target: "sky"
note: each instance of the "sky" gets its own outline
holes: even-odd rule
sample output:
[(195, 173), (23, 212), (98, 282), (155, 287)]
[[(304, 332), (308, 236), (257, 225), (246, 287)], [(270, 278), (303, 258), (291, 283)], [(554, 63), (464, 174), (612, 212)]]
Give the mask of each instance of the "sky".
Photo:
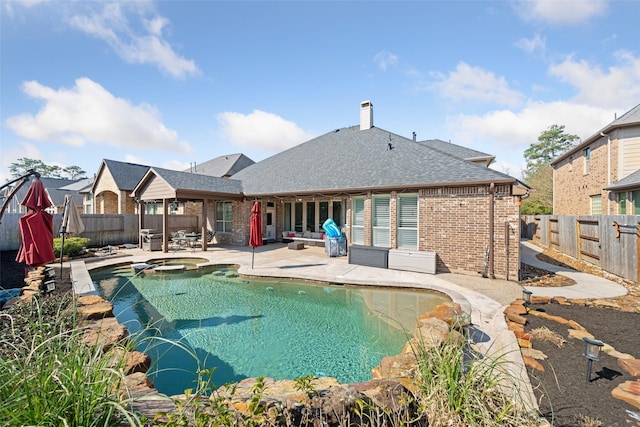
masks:
[[(360, 101), (370, 100), (374, 107), (374, 126), (410, 138), (415, 131), (419, 140), (440, 139), (497, 156), (493, 168), (519, 178), (525, 165), (523, 153), (552, 124), (564, 125), (566, 132), (586, 139), (640, 102), (640, 0), (363, 1), (246, 1), (166, 0), (104, 1), (3, 0), (0, 4), (0, 183), (10, 178), (9, 166), (23, 157), (62, 167), (77, 166), (93, 177), (103, 158), (181, 170), (221, 155), (243, 153), (256, 162), (335, 129), (359, 124)], [(325, 161), (330, 169), (331, 153), (327, 153)]]

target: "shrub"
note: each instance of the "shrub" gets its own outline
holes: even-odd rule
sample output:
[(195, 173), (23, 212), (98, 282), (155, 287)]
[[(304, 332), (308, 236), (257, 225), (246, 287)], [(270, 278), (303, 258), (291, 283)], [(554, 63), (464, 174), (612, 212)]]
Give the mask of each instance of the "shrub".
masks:
[[(90, 240), (89, 238), (74, 237), (65, 238), (64, 245), (64, 255), (71, 257), (79, 256), (87, 246)], [(53, 239), (54, 249), (54, 253), (56, 257), (60, 257), (60, 252), (62, 245), (62, 238), (58, 237)]]

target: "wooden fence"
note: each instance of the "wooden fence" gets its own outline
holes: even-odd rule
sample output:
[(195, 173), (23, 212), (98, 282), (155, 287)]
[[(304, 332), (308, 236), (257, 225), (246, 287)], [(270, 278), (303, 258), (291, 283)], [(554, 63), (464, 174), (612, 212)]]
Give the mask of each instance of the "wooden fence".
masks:
[[(128, 243), (137, 244), (139, 236), (138, 215), (134, 214), (80, 214), (86, 230), (78, 236), (90, 239), (89, 247), (98, 247)], [(23, 214), (5, 214), (0, 225), (0, 251), (13, 250), (19, 250), (21, 239), (18, 223)], [(196, 215), (170, 215), (169, 220), (169, 232), (180, 230), (200, 231), (200, 217)], [(145, 228), (162, 230), (162, 215), (145, 215)], [(58, 237), (58, 232), (62, 219), (62, 214), (54, 215), (54, 237)]]
[(597, 266), (608, 272), (640, 284), (638, 262), (640, 251), (640, 217), (635, 215), (585, 216), (564, 216), (542, 215), (539, 216), (523, 216), (522, 221), (522, 236), (538, 242), (541, 246), (551, 248), (559, 251), (574, 258), (588, 262)]

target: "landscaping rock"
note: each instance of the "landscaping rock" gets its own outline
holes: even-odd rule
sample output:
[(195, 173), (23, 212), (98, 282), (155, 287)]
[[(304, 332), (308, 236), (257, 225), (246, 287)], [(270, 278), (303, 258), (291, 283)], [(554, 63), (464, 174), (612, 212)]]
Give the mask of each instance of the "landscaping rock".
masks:
[(395, 379), (403, 377), (413, 377), (417, 368), (417, 361), (416, 356), (412, 353), (405, 353), (394, 356), (388, 356), (383, 358), (380, 364), (372, 369), (372, 377), (375, 379)]
[(545, 369), (544, 366), (532, 357), (523, 355), (523, 360), (526, 366), (544, 373)]
[(449, 302), (440, 304), (431, 311), (422, 315), (418, 319), (418, 325), (420, 325), (422, 320), (433, 318), (439, 319), (447, 323), (451, 326), (462, 327), (470, 324), (470, 319), (465, 314), (460, 305), (456, 303)]
[(91, 322), (87, 326), (83, 336), (83, 342), (92, 346), (100, 346), (107, 350), (117, 342), (127, 337), (128, 333), (127, 328), (123, 325), (119, 324), (116, 318), (112, 317), (108, 317), (103, 319)]
[(109, 302), (104, 302), (95, 304), (78, 306), (77, 311), (80, 318), (90, 320), (95, 320), (109, 317), (113, 317), (113, 305)]
[(511, 322), (516, 323), (522, 325), (526, 325), (527, 321), (525, 317), (521, 316), (512, 306), (509, 306), (505, 308), (504, 312), (506, 319), (507, 319)]
[(570, 337), (575, 338), (581, 340), (585, 337), (589, 338), (594, 339), (594, 336), (585, 330), (568, 329), (569, 338)]
[(617, 399), (622, 400), (639, 409), (640, 409), (640, 379), (635, 381), (627, 381), (619, 385), (614, 389), (612, 390), (611, 395)]
[(86, 295), (84, 296), (79, 296), (77, 299), (77, 303), (80, 305), (90, 305), (94, 304), (103, 303), (107, 301), (105, 299), (98, 295)]
[(636, 377), (640, 377), (640, 360), (633, 358), (629, 359), (618, 359), (617, 363), (620, 368), (627, 373), (632, 376)]
[(545, 360), (549, 357), (541, 351), (536, 349), (530, 348), (523, 348), (522, 347), (521, 352), (524, 357), (530, 357), (537, 360)]

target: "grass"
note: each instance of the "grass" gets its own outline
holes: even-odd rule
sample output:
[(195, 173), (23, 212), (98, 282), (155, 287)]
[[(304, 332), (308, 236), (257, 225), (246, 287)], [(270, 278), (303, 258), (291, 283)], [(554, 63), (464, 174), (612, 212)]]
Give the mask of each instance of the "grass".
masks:
[(518, 426), (535, 425), (534, 419), (526, 410), (527, 405), (516, 393), (506, 394), (505, 384), (518, 384), (517, 380), (513, 378), (508, 369), (508, 362), (500, 357), (496, 359), (486, 358), (474, 352), (464, 340), (455, 340), (452, 336), (439, 347), (427, 349), (422, 345), (418, 345), (417, 352), (419, 367), (419, 374), (417, 381), (421, 391), (419, 398), (426, 410), (430, 424), (456, 427), (471, 426)]
[(5, 403), (0, 407), (0, 419), (4, 425), (73, 426), (110, 426), (126, 420), (129, 425), (139, 425), (134, 415), (126, 409), (128, 397), (124, 386), (123, 359), (108, 363), (108, 350), (100, 347), (89, 347), (82, 342), (83, 329), (77, 323), (70, 297), (52, 297), (35, 299), (32, 304), (20, 303), (0, 315), (0, 400)]
[(543, 327), (535, 328), (528, 333), (531, 335), (532, 339), (551, 343), (555, 345), (559, 348), (562, 348), (567, 341), (559, 334), (552, 331), (545, 326), (541, 326)]

